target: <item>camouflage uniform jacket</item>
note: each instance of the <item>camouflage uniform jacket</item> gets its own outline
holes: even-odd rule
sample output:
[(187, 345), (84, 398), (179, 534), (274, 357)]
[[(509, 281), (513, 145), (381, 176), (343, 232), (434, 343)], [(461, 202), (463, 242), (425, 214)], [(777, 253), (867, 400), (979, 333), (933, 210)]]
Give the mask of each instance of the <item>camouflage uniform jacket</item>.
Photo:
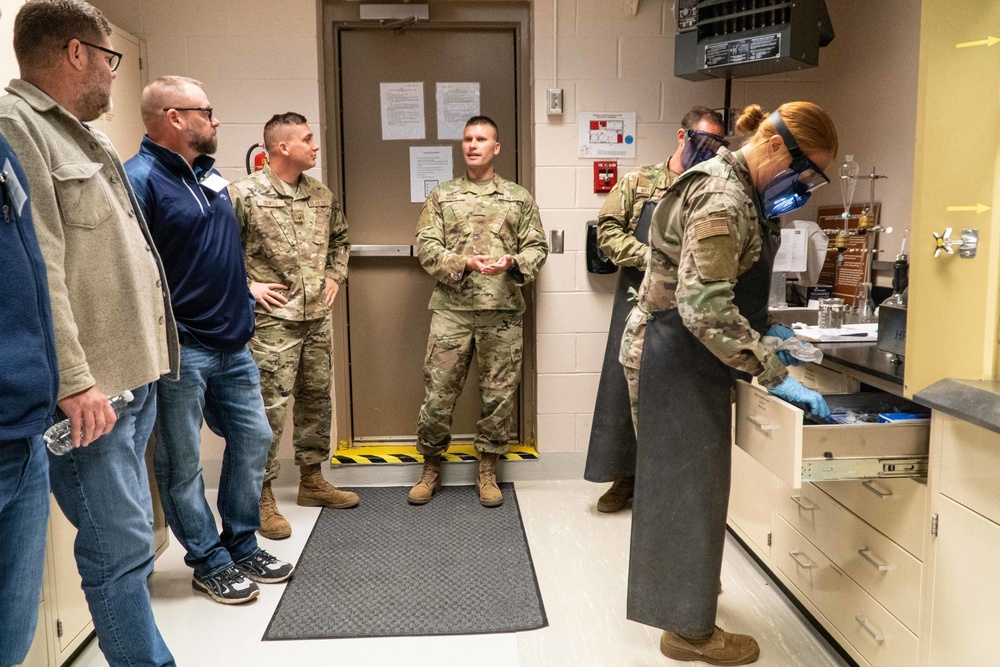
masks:
[(346, 221), (338, 203), (332, 192), (318, 180), (303, 174), (294, 188), (285, 184), (274, 174), (269, 166), (230, 185), (229, 191), (233, 206), (240, 224), (249, 281), (286, 284), (288, 303), (267, 313), (259, 303), (254, 310), (277, 318), (296, 321), (321, 319), (329, 312), (324, 302), (325, 278), (329, 277), (341, 285), (346, 281), (349, 250)]
[(639, 368), (645, 327), (652, 313), (677, 307), (685, 325), (713, 354), (730, 367), (750, 373), (765, 387), (775, 386), (787, 376), (787, 371), (779, 359), (760, 342), (760, 338), (733, 303), (735, 282), (759, 259), (761, 250), (759, 198), (741, 153), (731, 153), (723, 147), (716, 157), (692, 168), (676, 181), (655, 210), (650, 230), (651, 256), (639, 293), (637, 305), (629, 316), (622, 342), (621, 363), (631, 368)]
[(667, 162), (643, 166), (626, 174), (612, 189), (599, 213), (597, 232), (598, 245), (602, 254), (618, 266), (630, 266), (645, 271), (649, 247), (634, 236), (642, 208), (647, 199), (659, 200), (679, 175), (669, 170), (669, 158)]
[[(519, 287), (534, 279), (549, 253), (537, 206), (529, 191), (496, 175), (486, 183), (476, 183), (465, 176), (440, 184), (430, 194), (423, 207), (416, 232), (418, 257), (423, 268), (438, 281), (427, 308), (434, 310), (506, 310), (522, 312), (526, 306)], [(508, 253), (517, 264), (502, 275), (488, 276), (475, 272), (466, 272), (466, 263), (473, 255), (487, 255), (497, 260)]]

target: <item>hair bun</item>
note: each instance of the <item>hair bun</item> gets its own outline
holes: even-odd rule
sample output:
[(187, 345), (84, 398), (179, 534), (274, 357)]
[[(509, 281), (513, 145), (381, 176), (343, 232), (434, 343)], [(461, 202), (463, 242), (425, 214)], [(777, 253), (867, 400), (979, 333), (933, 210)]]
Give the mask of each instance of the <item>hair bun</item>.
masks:
[(745, 108), (736, 122), (736, 128), (740, 133), (751, 134), (756, 131), (762, 122), (767, 118), (768, 114), (757, 104), (751, 104)]

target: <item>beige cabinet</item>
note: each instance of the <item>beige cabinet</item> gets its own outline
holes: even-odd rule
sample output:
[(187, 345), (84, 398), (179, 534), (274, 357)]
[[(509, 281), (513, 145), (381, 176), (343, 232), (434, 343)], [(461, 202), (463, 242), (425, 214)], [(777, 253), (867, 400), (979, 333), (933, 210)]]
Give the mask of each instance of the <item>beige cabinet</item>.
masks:
[(937, 411), (934, 415), (931, 445), (931, 521), (935, 535), (930, 538), (928, 553), (928, 576), (922, 593), (928, 602), (924, 615), (923, 666), (998, 664), (997, 652), (990, 641), (1000, 633), (1000, 569), (996, 566), (1000, 551), (1000, 435)]
[[(729, 522), (730, 527), (858, 664), (873, 667), (915, 667), (919, 661), (925, 534), (928, 497), (926, 479), (931, 425), (924, 423), (857, 424), (839, 425), (806, 423), (804, 412), (748, 383), (737, 384)], [(832, 408), (840, 404), (864, 409), (886, 403), (909, 408), (915, 407), (901, 397), (873, 391), (826, 396)], [(807, 374), (815, 385), (831, 389), (860, 389), (858, 380), (823, 369)]]

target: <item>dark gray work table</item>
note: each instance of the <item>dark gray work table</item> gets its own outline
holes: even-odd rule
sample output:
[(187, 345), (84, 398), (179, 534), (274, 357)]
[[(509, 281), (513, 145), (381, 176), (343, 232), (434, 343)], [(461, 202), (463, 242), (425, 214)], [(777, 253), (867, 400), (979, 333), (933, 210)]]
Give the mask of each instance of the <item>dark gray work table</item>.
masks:
[(899, 357), (899, 363), (891, 363), (895, 355), (878, 349), (874, 341), (864, 343), (819, 343), (814, 345), (824, 353), (824, 358), (820, 365), (856, 378), (861, 382), (899, 396), (903, 395), (903, 383), (904, 365)]
[(950, 415), (996, 433), (1000, 433), (1000, 383), (983, 381), (943, 379), (928, 386), (914, 395), (913, 400), (923, 405)]

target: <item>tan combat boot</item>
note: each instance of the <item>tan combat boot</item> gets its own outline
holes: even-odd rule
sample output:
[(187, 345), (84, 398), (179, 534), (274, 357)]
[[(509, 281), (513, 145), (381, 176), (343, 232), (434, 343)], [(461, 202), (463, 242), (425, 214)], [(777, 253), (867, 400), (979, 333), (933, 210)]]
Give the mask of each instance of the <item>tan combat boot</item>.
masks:
[(635, 476), (629, 476), (617, 480), (612, 484), (611, 488), (600, 497), (597, 504), (598, 511), (605, 513), (612, 513), (617, 512), (625, 508), (628, 500), (633, 497), (634, 485)]
[(263, 537), (276, 540), (291, 537), (291, 526), (279, 511), (271, 487), (271, 481), (263, 482), (261, 494), (259, 501), (260, 521), (259, 532)]
[(713, 665), (732, 666), (749, 664), (756, 661), (760, 652), (759, 646), (754, 638), (748, 635), (729, 633), (716, 626), (712, 635), (699, 638), (687, 637), (665, 630), (662, 635), (660, 643), (661, 653), (672, 659), (680, 661), (700, 661)]
[(359, 503), (359, 497), (355, 492), (343, 491), (328, 483), (323, 477), (320, 464), (300, 466), (300, 483), (297, 501), (298, 505), (308, 507), (327, 507), (335, 509), (342, 509), (354, 507)]
[(410, 490), (408, 494), (408, 503), (415, 505), (420, 505), (428, 503), (434, 494), (440, 489), (442, 484), (441, 477), (441, 455), (425, 457), (421, 476), (419, 481)]
[(499, 455), (495, 453), (484, 452), (480, 461), (477, 482), (477, 487), (479, 492), (481, 504), (485, 507), (497, 507), (503, 503), (503, 496), (496, 482), (496, 468)]

